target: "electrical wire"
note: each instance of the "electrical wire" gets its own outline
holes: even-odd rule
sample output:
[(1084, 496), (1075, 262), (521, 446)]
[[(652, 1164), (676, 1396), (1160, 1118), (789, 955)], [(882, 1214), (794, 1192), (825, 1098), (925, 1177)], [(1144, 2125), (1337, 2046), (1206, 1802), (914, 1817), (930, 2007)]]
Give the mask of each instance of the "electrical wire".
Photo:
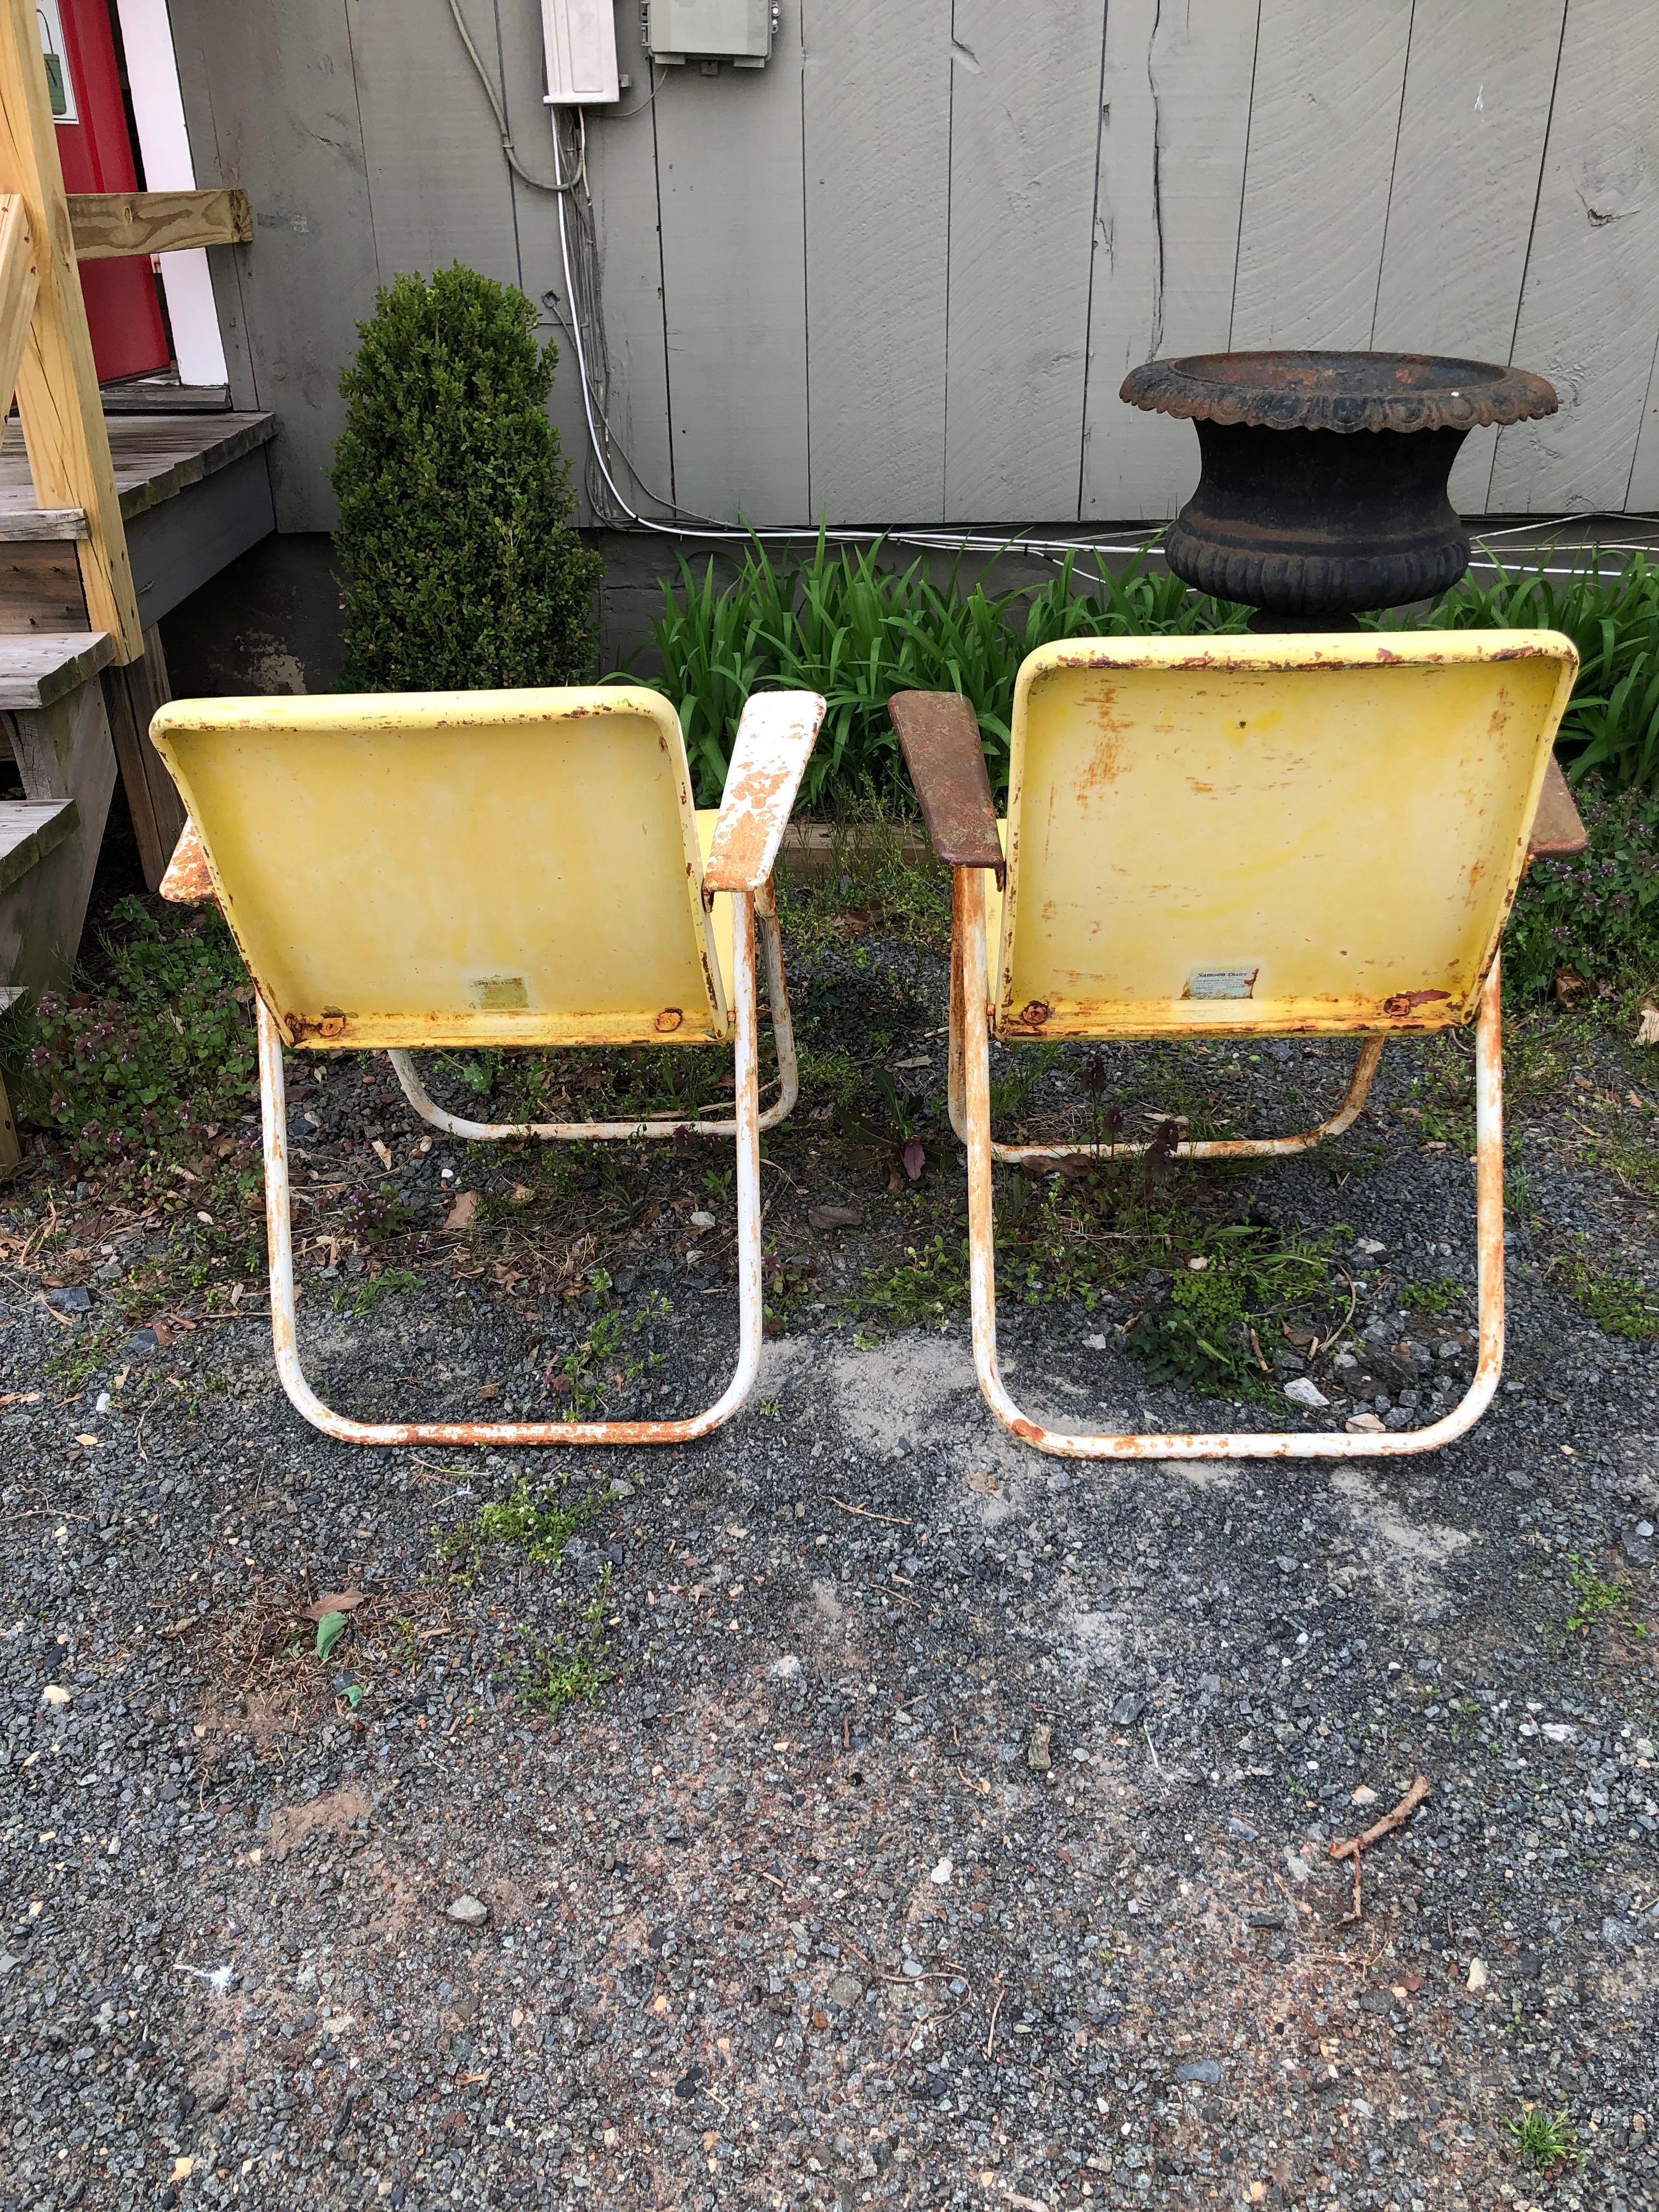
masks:
[[(586, 482), (591, 509), (605, 523), (622, 521), (654, 534), (712, 543), (817, 541), (852, 544), (893, 544), (925, 551), (1018, 553), (1055, 562), (1079, 554), (1165, 557), (1158, 540), (1167, 525), (1152, 526), (1133, 544), (1085, 538), (1041, 539), (924, 530), (880, 530), (807, 524), (755, 528), (723, 523), (664, 497), (647, 483), (609, 419), (611, 375), (602, 305), (600, 259), (587, 167), (585, 110), (576, 106), (577, 140), (572, 175), (566, 179), (560, 134), (562, 108), (550, 107), (555, 175), (550, 182), (526, 168), (518, 156), (504, 105), (469, 30), (458, 0), (447, 0), (451, 15), (495, 117), (502, 154), (515, 176), (557, 199), (562, 264), (570, 313), (560, 314), (550, 293), (543, 303), (569, 334), (576, 358), (590, 449)], [(1563, 515), (1516, 523), (1483, 532), (1480, 543), (1616, 516), (1612, 509), (1592, 515)], [(642, 497), (665, 511), (668, 520), (641, 514), (618, 487), (606, 459), (606, 447), (616, 453)], [(652, 89), (646, 100), (608, 118), (627, 120), (652, 106), (661, 88), (653, 58), (647, 58)], [(1605, 543), (1586, 549), (1587, 557), (1599, 561), (1601, 552), (1653, 550), (1641, 544)], [(1533, 573), (1568, 578), (1583, 573), (1583, 565), (1541, 568)], [(1503, 572), (1497, 559), (1475, 554), (1468, 565)], [(1627, 527), (1659, 518), (1618, 514), (1615, 518)], [(584, 319), (592, 337), (592, 356), (583, 337)], [(570, 216), (574, 219), (577, 248), (573, 258)]]
[(514, 173), (534, 188), (549, 192), (568, 192), (577, 189), (576, 183), (548, 182), (526, 168), (519, 159), (503, 104), (474, 42), (460, 9), (459, 0), (448, 0), (451, 15), (491, 107), (498, 131), (501, 152)]

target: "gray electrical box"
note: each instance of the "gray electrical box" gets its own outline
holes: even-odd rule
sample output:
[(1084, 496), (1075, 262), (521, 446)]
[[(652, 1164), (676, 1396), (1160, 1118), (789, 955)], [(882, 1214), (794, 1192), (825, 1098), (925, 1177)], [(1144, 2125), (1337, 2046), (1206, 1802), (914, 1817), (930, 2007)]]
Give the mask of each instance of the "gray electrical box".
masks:
[(645, 0), (646, 46), (655, 62), (672, 66), (689, 60), (730, 60), (735, 67), (762, 68), (771, 57), (776, 20), (775, 0)]

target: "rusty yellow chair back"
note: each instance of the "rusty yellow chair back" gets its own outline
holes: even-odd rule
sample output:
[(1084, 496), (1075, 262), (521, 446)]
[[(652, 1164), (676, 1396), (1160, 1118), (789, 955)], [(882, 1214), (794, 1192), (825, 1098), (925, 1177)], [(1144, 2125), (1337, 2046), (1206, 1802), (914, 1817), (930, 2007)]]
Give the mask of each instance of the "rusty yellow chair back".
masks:
[(477, 693), (196, 701), (167, 705), (151, 727), (204, 848), (215, 891), (260, 994), (289, 1045), (376, 1048), (701, 1042), (730, 1036), (729, 1004), (702, 896), (702, 864), (684, 743), (672, 705), (643, 688), (595, 687)]
[(1577, 665), (1571, 641), (1549, 631), (1440, 631), (1333, 635), (1085, 640), (1042, 647), (1024, 661), (1015, 695), (1001, 937), (990, 914), (994, 1030), (1006, 1036), (1092, 1037), (1278, 1031), (1382, 1034), (1443, 1028), (1471, 1018), (1522, 868), (1533, 814)]

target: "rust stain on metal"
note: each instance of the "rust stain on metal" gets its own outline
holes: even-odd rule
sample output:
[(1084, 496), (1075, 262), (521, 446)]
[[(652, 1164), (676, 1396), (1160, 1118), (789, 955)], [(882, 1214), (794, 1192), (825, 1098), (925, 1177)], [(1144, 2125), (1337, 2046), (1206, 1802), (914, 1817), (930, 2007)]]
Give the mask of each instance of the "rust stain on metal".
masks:
[(809, 691), (752, 694), (744, 708), (730, 763), (718, 822), (704, 871), (705, 891), (753, 893), (769, 878), (797, 789), (813, 746), (827, 702)]
[(160, 896), (172, 902), (197, 905), (216, 902), (216, 896), (206, 854), (194, 822), (187, 819), (159, 886)]
[(1449, 994), (1443, 989), (1432, 988), (1397, 994), (1384, 1000), (1381, 1004), (1383, 1013), (1395, 1017), (1408, 1016), (1419, 1006), (1449, 1000)]
[(1003, 856), (977, 718), (970, 702), (953, 692), (904, 691), (892, 696), (888, 708), (936, 854), (951, 866), (990, 867), (1002, 881)]
[(669, 1007), (662, 1010), (655, 1016), (653, 1027), (659, 1032), (666, 1034), (676, 1030), (681, 1027), (684, 1018), (683, 1012), (680, 1008)]

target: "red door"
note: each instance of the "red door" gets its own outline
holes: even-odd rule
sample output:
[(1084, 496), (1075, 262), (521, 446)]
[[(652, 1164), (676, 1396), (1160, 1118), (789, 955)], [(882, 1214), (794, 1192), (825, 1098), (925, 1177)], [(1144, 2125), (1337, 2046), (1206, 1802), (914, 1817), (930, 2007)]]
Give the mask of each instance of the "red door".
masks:
[[(136, 189), (137, 181), (106, 0), (40, 0), (37, 8), (65, 188), (68, 192), (117, 192)], [(170, 351), (148, 256), (84, 264), (79, 270), (99, 380), (106, 381), (165, 368)]]

